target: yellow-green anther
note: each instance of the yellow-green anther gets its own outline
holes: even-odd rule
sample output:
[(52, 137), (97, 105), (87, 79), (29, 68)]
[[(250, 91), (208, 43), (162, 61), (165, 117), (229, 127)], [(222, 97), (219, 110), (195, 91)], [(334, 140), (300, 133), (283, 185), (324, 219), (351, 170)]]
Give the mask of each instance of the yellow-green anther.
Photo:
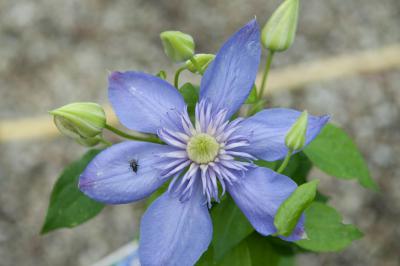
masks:
[(185, 61), (189, 59), (194, 55), (194, 51), (195, 45), (193, 38), (189, 35), (178, 31), (166, 31), (159, 34), (164, 48), (164, 51), (169, 58), (175, 62), (181, 62)]
[(279, 52), (287, 50), (293, 43), (296, 31), (298, 21), (299, 5), (299, 0), (285, 0), (278, 8), (273, 14), (266, 24), (262, 30), (261, 37), (262, 43), (264, 47), (270, 50)]
[(102, 131), (106, 124), (106, 118), (105, 113), (102, 107), (96, 103), (85, 102), (81, 103), (75, 103), (69, 104), (49, 112), (54, 116), (54, 120), (55, 124), (61, 133), (69, 137), (76, 139), (89, 139), (101, 134)]
[(204, 133), (200, 133), (192, 137), (189, 141), (187, 145), (187, 149), (186, 150), (189, 158), (193, 161), (199, 164), (206, 164), (213, 161), (218, 156), (220, 146), (214, 137)]
[[(210, 63), (214, 60), (215, 56), (214, 54), (198, 54), (194, 55), (194, 57), (195, 61), (196, 60), (202, 71), (204, 73)], [(185, 64), (186, 68), (193, 73), (198, 73), (198, 70), (191, 60), (187, 60)]]
[(300, 150), (304, 147), (306, 140), (306, 136), (308, 121), (308, 112), (304, 111), (292, 126), (288, 132), (285, 138), (285, 143), (288, 148), (292, 151)]

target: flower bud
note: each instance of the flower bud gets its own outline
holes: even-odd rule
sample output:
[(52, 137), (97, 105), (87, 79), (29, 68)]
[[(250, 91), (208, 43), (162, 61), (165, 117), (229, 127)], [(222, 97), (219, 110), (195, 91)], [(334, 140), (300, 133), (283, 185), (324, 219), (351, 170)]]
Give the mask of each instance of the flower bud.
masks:
[(306, 139), (306, 135), (308, 123), (308, 112), (304, 111), (297, 120), (292, 126), (288, 132), (285, 138), (285, 143), (288, 148), (293, 151), (299, 150), (303, 148), (305, 144)]
[(166, 31), (159, 34), (164, 48), (164, 51), (169, 58), (175, 62), (180, 62), (185, 61), (191, 58), (194, 54), (194, 48), (195, 46), (193, 38), (189, 35), (178, 31)]
[[(207, 68), (210, 63), (214, 60), (215, 56), (216, 55), (210, 54), (197, 54), (193, 56), (195, 57), (194, 58), (197, 62), (203, 73)], [(197, 73), (198, 71), (197, 69), (191, 60), (187, 60), (185, 64), (186, 68), (193, 73)]]
[(77, 143), (78, 143), (84, 146), (91, 147), (96, 146), (101, 140), (102, 139), (98, 136), (91, 138), (78, 138), (76, 139)]
[(164, 80), (166, 80), (167, 77), (167, 73), (163, 70), (159, 71), (156, 75), (158, 77)]
[(54, 120), (55, 124), (61, 133), (69, 137), (76, 139), (87, 139), (92, 138), (100, 134), (105, 126), (106, 122), (106, 118), (105, 113), (102, 107), (95, 103), (72, 103), (49, 112), (54, 116)]
[(264, 47), (272, 51), (284, 51), (288, 49), (293, 43), (296, 31), (298, 18), (299, 8), (299, 0), (285, 0), (272, 15), (262, 30), (261, 37), (262, 43)]

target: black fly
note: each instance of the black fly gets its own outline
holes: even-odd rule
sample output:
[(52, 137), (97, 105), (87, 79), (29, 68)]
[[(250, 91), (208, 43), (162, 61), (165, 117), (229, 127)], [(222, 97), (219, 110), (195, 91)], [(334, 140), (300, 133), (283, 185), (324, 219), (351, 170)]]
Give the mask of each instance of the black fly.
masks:
[(133, 160), (130, 161), (130, 167), (133, 172), (137, 173), (138, 167), (139, 167), (138, 162), (138, 161), (133, 159)]

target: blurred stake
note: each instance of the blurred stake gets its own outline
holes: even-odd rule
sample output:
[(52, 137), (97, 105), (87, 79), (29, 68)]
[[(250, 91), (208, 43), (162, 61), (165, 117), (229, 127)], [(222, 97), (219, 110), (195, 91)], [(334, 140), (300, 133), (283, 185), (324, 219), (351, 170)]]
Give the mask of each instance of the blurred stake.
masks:
[[(308, 84), (319, 81), (325, 81), (368, 73), (374, 73), (396, 68), (400, 68), (400, 44), (394, 44), (383, 48), (331, 57), (313, 62), (305, 63), (286, 67), (281, 69), (271, 70), (269, 80), (268, 90), (264, 95), (271, 93), (277, 93), (283, 90), (291, 90), (301, 88)], [(24, 140), (61, 136), (54, 125), (51, 116), (45, 115), (40, 117), (4, 120), (0, 120), (0, 142)], [(105, 106), (104, 108), (107, 114), (109, 123), (113, 125), (117, 125), (117, 120), (110, 106)], [(261, 79), (261, 75), (258, 75), (257, 79)]]
[(276, 93), (281, 90), (293, 90), (314, 82), (331, 80), (369, 73), (375, 73), (391, 69), (400, 68), (400, 44), (394, 44), (378, 49), (370, 50), (349, 54), (334, 56), (316, 61), (289, 66), (275, 71), (271, 70), (269, 79), (268, 92)]

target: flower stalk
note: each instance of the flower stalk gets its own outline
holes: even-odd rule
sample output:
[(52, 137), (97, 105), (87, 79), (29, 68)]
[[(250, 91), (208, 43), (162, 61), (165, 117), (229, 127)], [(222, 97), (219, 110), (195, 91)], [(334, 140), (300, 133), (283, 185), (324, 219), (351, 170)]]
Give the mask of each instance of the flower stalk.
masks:
[(175, 72), (174, 81), (174, 85), (178, 90), (179, 88), (179, 79), (181, 72), (182, 72), (187, 68), (184, 66), (182, 67), (181, 67)]
[(124, 138), (132, 140), (147, 142), (162, 144), (164, 143), (159, 139), (155, 137), (149, 135), (145, 137), (142, 137), (131, 135), (112, 126), (106, 123), (105, 128), (117, 135)]
[(266, 62), (263, 74), (261, 85), (258, 98), (261, 99), (262, 99), (266, 86), (267, 81), (271, 66), (274, 54), (274, 51), (270, 50), (269, 51), (266, 60)]
[(284, 159), (284, 160), (277, 171), (279, 173), (283, 173), (283, 172), (286, 168), (287, 167), (291, 157), (293, 153), (293, 151), (291, 150), (289, 150), (285, 158)]

